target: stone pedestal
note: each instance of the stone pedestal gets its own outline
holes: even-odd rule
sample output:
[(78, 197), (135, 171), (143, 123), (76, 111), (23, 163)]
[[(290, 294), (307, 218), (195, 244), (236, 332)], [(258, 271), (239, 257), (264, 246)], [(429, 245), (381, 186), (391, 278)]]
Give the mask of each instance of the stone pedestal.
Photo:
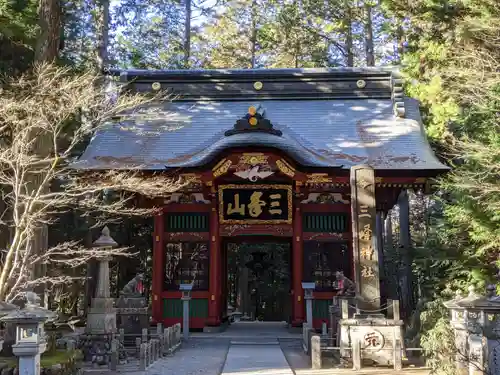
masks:
[(114, 301), (110, 298), (94, 298), (92, 301), (92, 306), (89, 311), (87, 317), (87, 322), (84, 333), (100, 335), (116, 333), (117, 332), (116, 317), (116, 310), (114, 307)]
[(381, 314), (361, 314), (357, 313), (350, 317), (348, 304), (346, 300), (343, 300), (342, 307), (342, 318), (339, 322), (340, 328), (340, 348), (341, 356), (346, 358), (349, 357), (349, 347), (352, 351), (353, 369), (361, 369), (363, 362), (370, 361), (374, 364), (386, 366), (391, 365), (397, 370), (402, 369), (402, 331), (403, 321), (399, 319), (399, 305), (398, 301), (394, 301), (393, 306), (393, 319), (389, 319)]
[(127, 297), (123, 296), (116, 300), (117, 327), (123, 330), (126, 337), (131, 337), (131, 345), (135, 340), (135, 336), (141, 336), (143, 329), (149, 327), (149, 313), (145, 297)]

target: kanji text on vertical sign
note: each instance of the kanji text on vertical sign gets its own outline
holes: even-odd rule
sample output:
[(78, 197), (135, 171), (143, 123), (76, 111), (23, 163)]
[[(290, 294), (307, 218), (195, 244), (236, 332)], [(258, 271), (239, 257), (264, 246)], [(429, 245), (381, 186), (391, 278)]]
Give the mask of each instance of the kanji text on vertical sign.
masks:
[(356, 287), (357, 293), (363, 301), (363, 308), (370, 310), (377, 310), (380, 306), (380, 282), (379, 273), (378, 254), (374, 246), (373, 236), (376, 226), (375, 176), (374, 171), (370, 166), (355, 166), (351, 168), (350, 182), (351, 186), (351, 202), (353, 227), (353, 250), (354, 254)]

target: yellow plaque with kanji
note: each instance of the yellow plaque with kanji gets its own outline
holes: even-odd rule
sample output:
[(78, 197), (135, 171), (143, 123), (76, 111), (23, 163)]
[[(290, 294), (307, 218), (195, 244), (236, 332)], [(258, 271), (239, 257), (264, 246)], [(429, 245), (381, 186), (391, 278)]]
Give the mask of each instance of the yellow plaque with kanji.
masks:
[(292, 220), (292, 187), (289, 185), (221, 185), (219, 188), (219, 220), (221, 224), (291, 224)]

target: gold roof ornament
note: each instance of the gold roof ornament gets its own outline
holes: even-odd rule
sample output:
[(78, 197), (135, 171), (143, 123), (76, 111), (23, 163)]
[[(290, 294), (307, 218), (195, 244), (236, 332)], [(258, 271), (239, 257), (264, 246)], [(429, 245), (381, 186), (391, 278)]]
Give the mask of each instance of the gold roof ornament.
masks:
[(261, 81), (257, 81), (255, 82), (254, 82), (253, 86), (255, 90), (259, 91), (260, 90), (263, 88), (263, 83)]

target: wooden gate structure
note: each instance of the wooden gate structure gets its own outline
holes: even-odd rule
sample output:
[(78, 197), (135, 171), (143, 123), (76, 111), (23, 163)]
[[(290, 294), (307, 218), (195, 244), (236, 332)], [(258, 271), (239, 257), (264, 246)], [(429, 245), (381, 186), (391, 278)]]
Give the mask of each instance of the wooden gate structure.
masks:
[(182, 322), (179, 283), (193, 282), (190, 327), (220, 326), (227, 311), (227, 262), (223, 244), (226, 239), (279, 237), (289, 241), (291, 270), (289, 286), (290, 324), (299, 327), (305, 320), (305, 306), (301, 282), (315, 281), (313, 316), (316, 328), (328, 320), (328, 306), (335, 293), (335, 272), (341, 271), (356, 283), (358, 293), (367, 300), (367, 308), (376, 308), (384, 297), (384, 286), (380, 286), (382, 218), (406, 189), (428, 189), (429, 180), (448, 169), (436, 159), (425, 137), (417, 101), (404, 97), (401, 80), (394, 71), (381, 69), (293, 69), (263, 70), (168, 71), (114, 71), (128, 90), (139, 92), (166, 90), (172, 94), (172, 100), (142, 108), (139, 116), (118, 120), (97, 133), (75, 166), (83, 170), (142, 169), (147, 173), (165, 173), (182, 178), (190, 184), (169, 198), (154, 201), (164, 209), (155, 217), (153, 239), (152, 311), (154, 321), (170, 325)]

